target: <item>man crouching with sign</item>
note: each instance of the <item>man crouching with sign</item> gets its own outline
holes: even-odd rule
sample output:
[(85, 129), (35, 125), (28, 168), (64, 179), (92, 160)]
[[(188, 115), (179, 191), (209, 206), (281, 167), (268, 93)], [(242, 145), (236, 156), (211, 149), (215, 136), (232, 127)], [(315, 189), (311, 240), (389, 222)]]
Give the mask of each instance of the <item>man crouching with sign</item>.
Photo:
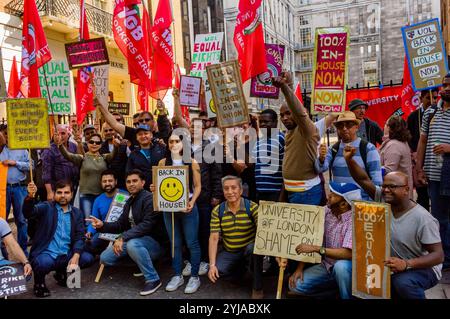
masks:
[(71, 272), (76, 271), (80, 268), (86, 268), (93, 264), (95, 258), (90, 254), (83, 251), (84, 245), (83, 238), (85, 233), (84, 216), (80, 210), (70, 205), (73, 195), (72, 185), (68, 182), (61, 181), (56, 183), (55, 188), (54, 201), (50, 202), (43, 202), (38, 204), (35, 198), (38, 189), (33, 182), (29, 183), (27, 188), (28, 194), (24, 201), (23, 208), (24, 218), (36, 220), (36, 231), (30, 253), (30, 259), (34, 273), (34, 294), (39, 298), (50, 296), (50, 292), (46, 286), (45, 281), (45, 276), (55, 269), (54, 277), (60, 286), (67, 286), (67, 272)]
[[(352, 200), (361, 200), (361, 190), (355, 185), (350, 183), (344, 184), (330, 182), (330, 192), (328, 199), (325, 215), (324, 238), (324, 243), (322, 247), (311, 245), (301, 244), (296, 247), (297, 254), (308, 253), (319, 253), (322, 257), (322, 263), (310, 267), (305, 269), (305, 263), (299, 261), (296, 272), (289, 279), (289, 289), (293, 292), (310, 297), (319, 296), (328, 291), (338, 288), (341, 299), (351, 299), (352, 293)], [(285, 260), (281, 261), (279, 259), (280, 267), (285, 265)]]

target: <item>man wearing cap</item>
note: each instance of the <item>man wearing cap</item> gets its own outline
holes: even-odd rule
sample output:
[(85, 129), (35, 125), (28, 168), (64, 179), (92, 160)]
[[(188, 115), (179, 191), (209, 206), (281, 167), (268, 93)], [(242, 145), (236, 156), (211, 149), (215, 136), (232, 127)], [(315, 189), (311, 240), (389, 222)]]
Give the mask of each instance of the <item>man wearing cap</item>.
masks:
[(357, 136), (371, 143), (376, 146), (378, 142), (381, 145), (383, 141), (382, 140), (384, 134), (382, 129), (378, 125), (377, 123), (365, 117), (365, 114), (368, 108), (368, 104), (360, 99), (354, 99), (349, 104), (349, 109), (354, 113), (356, 117), (361, 123), (357, 132)]
[[(352, 207), (351, 205), (353, 200), (361, 200), (361, 191), (355, 184), (342, 184), (331, 182), (325, 214), (324, 238), (322, 247), (314, 245), (301, 244), (296, 247), (297, 254), (306, 253), (316, 253), (322, 255), (322, 263), (305, 268), (306, 264), (302, 262), (299, 263), (295, 272), (289, 279), (289, 289), (294, 292), (303, 295), (314, 296), (334, 289), (338, 289), (341, 299), (350, 299), (352, 295)], [(280, 259), (279, 263), (284, 263)]]
[[(375, 146), (362, 139), (357, 136), (360, 121), (353, 112), (347, 111), (339, 116), (335, 124), (340, 141), (328, 149), (325, 144), (320, 145), (319, 157), (316, 161), (315, 165), (317, 172), (324, 172), (331, 168), (333, 177), (332, 181), (340, 183), (351, 183), (356, 184), (348, 170), (347, 165), (343, 156), (343, 150), (346, 145), (351, 145), (357, 149), (357, 153), (354, 160), (368, 173), (375, 185), (381, 185), (382, 180), (380, 156)], [(363, 192), (362, 195), (363, 199), (370, 200), (369, 196)]]
[(145, 184), (144, 189), (148, 190), (152, 182), (152, 167), (158, 165), (159, 161), (165, 157), (166, 151), (165, 147), (157, 143), (152, 143), (153, 135), (149, 126), (147, 125), (140, 125), (135, 129), (136, 135), (136, 139), (139, 145), (130, 155), (128, 159), (127, 164), (126, 171), (129, 172), (133, 170), (137, 169), (143, 172), (145, 176)]

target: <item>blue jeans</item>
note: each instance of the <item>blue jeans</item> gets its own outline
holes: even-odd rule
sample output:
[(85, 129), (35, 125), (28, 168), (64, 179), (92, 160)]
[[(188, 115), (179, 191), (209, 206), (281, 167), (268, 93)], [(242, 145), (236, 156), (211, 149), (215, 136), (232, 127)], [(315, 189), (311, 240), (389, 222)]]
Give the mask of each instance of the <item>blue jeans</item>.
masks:
[(313, 295), (322, 293), (332, 289), (338, 288), (340, 295), (342, 299), (352, 299), (352, 260), (338, 260), (330, 271), (332, 272), (328, 272), (323, 264), (318, 264), (305, 269), (303, 273), (303, 281), (299, 280), (295, 283), (295, 287), (289, 287), (290, 290), (307, 295)]
[(425, 294), (425, 290), (429, 289), (435, 286), (439, 282), (432, 268), (428, 268), (426, 269), (416, 269), (410, 270), (396, 274), (391, 276), (391, 294), (393, 299), (426, 299)]
[(290, 203), (295, 204), (314, 205), (318, 206), (321, 202), (323, 191), (321, 184), (318, 184), (309, 190), (304, 192), (289, 192), (288, 198), (289, 202)]
[(91, 240), (86, 240), (84, 250), (94, 255), (98, 255), (102, 253), (107, 247), (109, 245), (109, 241), (105, 240), (99, 238), (100, 233), (96, 233), (92, 236)]
[(182, 250), (183, 246), (182, 233), (184, 234), (184, 238), (190, 253), (190, 261), (192, 266), (191, 273), (193, 277), (197, 277), (198, 275), (201, 256), (200, 244), (198, 239), (199, 217), (199, 213), (196, 204), (191, 213), (174, 213), (174, 239), (172, 237), (172, 213), (164, 212), (164, 220), (166, 228), (171, 244), (173, 245), (172, 241), (174, 240), (174, 256), (172, 262), (172, 266), (175, 272), (175, 275), (181, 275), (183, 263)]
[(89, 218), (91, 214), (93, 206), (93, 204), (98, 195), (86, 194), (80, 194), (80, 208), (81, 210), (84, 214), (86, 218)]
[(431, 201), (431, 212), (434, 217), (439, 221), (440, 229), (440, 234), (444, 252), (445, 256), (444, 264), (444, 268), (450, 268), (450, 229), (449, 225), (450, 207), (450, 196), (440, 196), (440, 182), (430, 181), (429, 180), (428, 189)]
[(225, 250), (221, 251), (217, 256), (216, 261), (216, 266), (218, 270), (221, 277), (225, 277), (242, 276), (245, 272), (247, 266), (253, 274), (253, 289), (258, 290), (262, 289), (263, 256), (253, 254), (254, 248), (254, 243), (251, 243), (244, 248), (238, 252), (229, 252)]
[(149, 236), (144, 236), (139, 238), (135, 238), (123, 243), (123, 250), (119, 257), (115, 255), (112, 247), (108, 247), (100, 256), (100, 262), (107, 266), (113, 266), (119, 263), (120, 260), (128, 256), (135, 262), (143, 274), (146, 282), (152, 282), (160, 280), (160, 278), (153, 265), (153, 260), (156, 260), (161, 255), (161, 248), (158, 242)]
[[(61, 274), (66, 274), (66, 270), (69, 262), (73, 255), (73, 253), (71, 252), (67, 255), (58, 256), (56, 259), (52, 257), (47, 253), (42, 253), (35, 257), (31, 262), (32, 267), (34, 276), (34, 284), (45, 284), (45, 276), (53, 270)], [(95, 261), (94, 256), (87, 252), (83, 252), (80, 256), (79, 263), (79, 268), (86, 268), (92, 265)]]
[(201, 254), (201, 261), (208, 263), (209, 261), (209, 245), (210, 229), (211, 213), (213, 209), (209, 202), (205, 203), (198, 202), (197, 205), (199, 213), (199, 226), (198, 237), (200, 246)]
[(6, 204), (7, 218), (12, 204), (13, 210), (14, 218), (17, 229), (17, 233), (18, 243), (24, 252), (26, 256), (28, 256), (27, 245), (28, 240), (27, 229), (27, 222), (23, 214), (22, 210), (23, 202), (27, 195), (26, 187), (22, 186), (16, 186), (12, 187), (7, 185)]

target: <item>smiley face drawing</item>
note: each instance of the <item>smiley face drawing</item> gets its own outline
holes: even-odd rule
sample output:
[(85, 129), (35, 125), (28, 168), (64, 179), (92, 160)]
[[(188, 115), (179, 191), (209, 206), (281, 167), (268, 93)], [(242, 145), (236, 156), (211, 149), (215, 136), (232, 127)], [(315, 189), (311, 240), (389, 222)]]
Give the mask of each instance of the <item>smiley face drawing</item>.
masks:
[(172, 177), (168, 177), (164, 179), (163, 179), (160, 185), (159, 190), (159, 191), (161, 195), (166, 201), (171, 202), (175, 202), (177, 201), (183, 196), (184, 192), (184, 187), (180, 180), (176, 178)]
[(213, 99), (212, 98), (209, 104), (210, 110), (215, 114), (217, 114), (217, 110), (216, 110)]

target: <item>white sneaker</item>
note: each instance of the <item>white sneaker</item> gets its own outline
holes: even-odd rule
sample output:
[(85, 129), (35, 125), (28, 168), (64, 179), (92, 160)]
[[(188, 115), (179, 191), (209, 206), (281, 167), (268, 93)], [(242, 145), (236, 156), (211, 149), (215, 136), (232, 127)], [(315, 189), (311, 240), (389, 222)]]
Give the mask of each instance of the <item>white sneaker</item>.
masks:
[(200, 276), (205, 275), (208, 273), (209, 269), (209, 264), (205, 262), (201, 262), (200, 265), (199, 270), (199, 274)]
[(186, 287), (184, 291), (185, 294), (192, 294), (196, 292), (199, 288), (201, 283), (199, 277), (190, 277), (190, 278)]
[(184, 279), (182, 275), (180, 276), (173, 276), (167, 285), (165, 289), (166, 291), (171, 292), (175, 291), (181, 286), (184, 284)]
[(191, 274), (191, 264), (190, 262), (186, 262), (186, 265), (183, 270), (182, 273), (183, 276), (190, 276)]

